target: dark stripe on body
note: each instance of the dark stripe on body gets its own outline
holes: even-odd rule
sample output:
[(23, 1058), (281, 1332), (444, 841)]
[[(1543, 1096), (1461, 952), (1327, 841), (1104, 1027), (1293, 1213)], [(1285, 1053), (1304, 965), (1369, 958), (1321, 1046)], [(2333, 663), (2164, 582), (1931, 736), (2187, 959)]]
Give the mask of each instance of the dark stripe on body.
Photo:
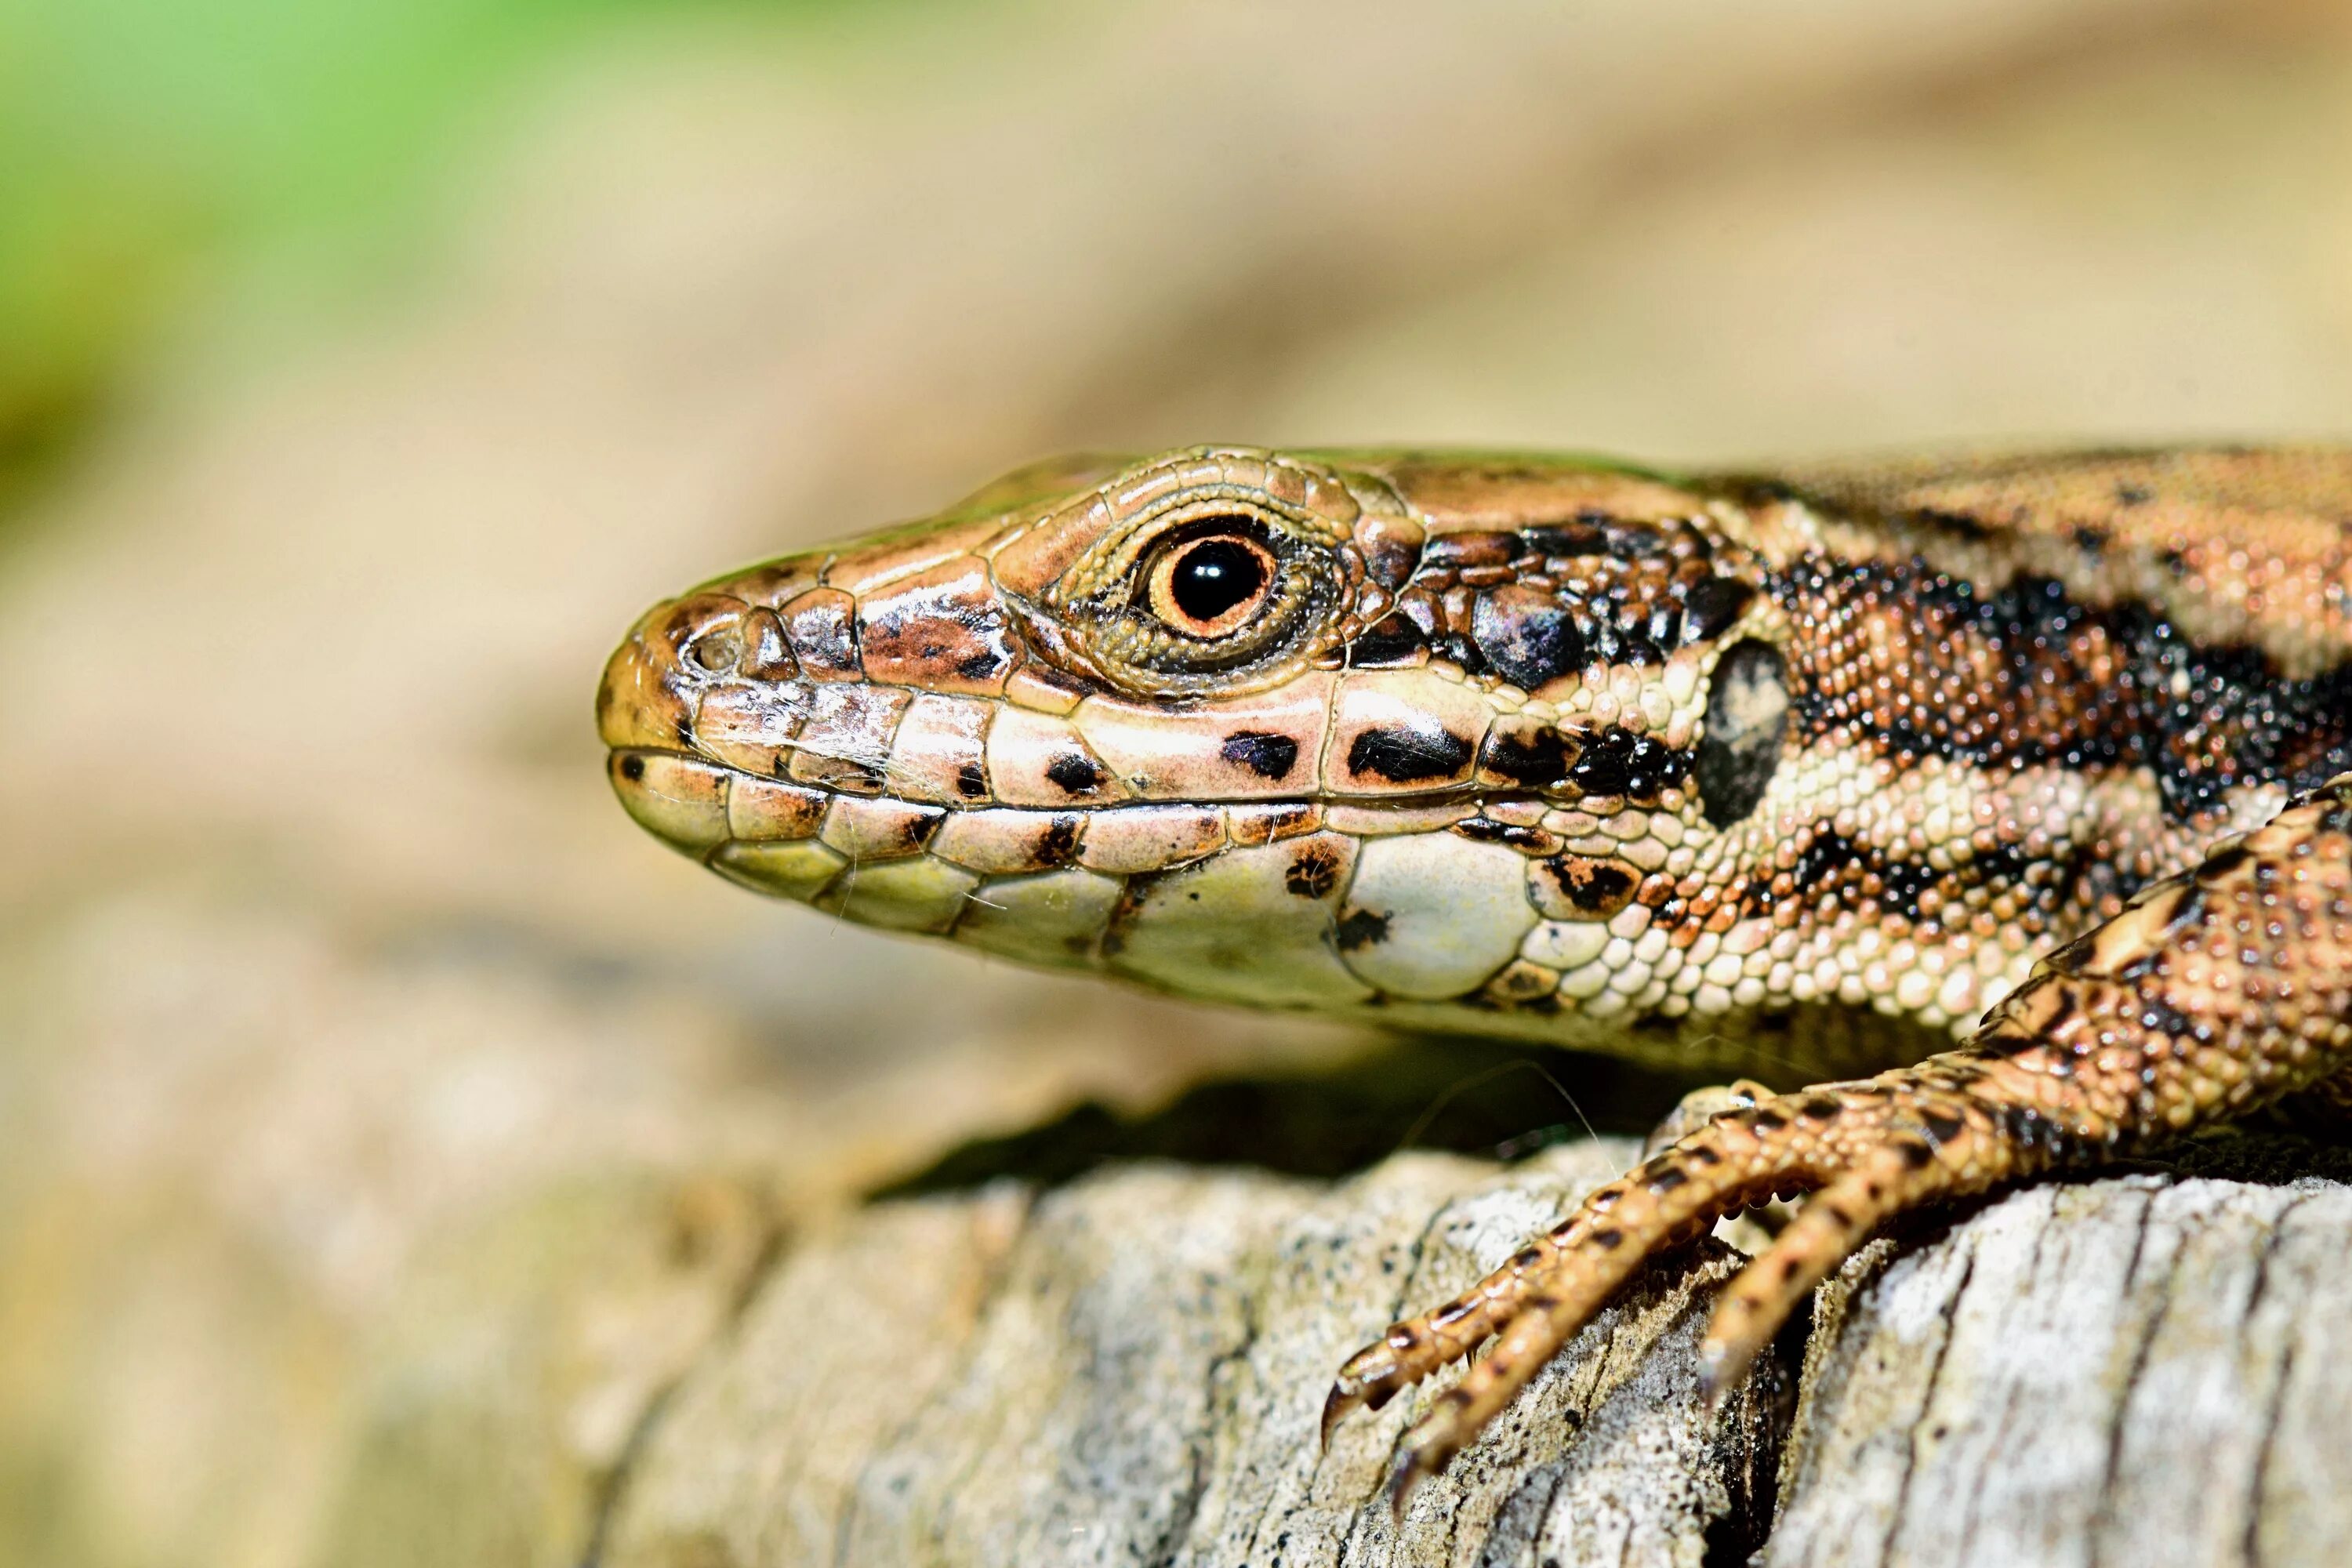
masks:
[[(1936, 893), (1953, 918), (1937, 923), (1965, 926), (1972, 909), (1966, 896), (1975, 890), (2032, 887), (2032, 903), (2019, 918), (2030, 925), (2040, 918), (2045, 930), (2075, 925), (2082, 916), (2112, 912), (2138, 889), (2144, 879), (2127, 868), (2116, 865), (2094, 839), (2063, 845), (2042, 858), (2030, 858), (2021, 845), (2005, 845), (1977, 850), (1949, 869), (1857, 842), (1825, 823), (1816, 823), (1794, 835), (1780, 864), (1756, 878), (1738, 895), (1742, 915), (1769, 914), (1785, 900), (1809, 906), (1832, 894), (1842, 907), (1874, 909), (1880, 915), (1921, 923), (1927, 894)], [(1775, 890), (1785, 877), (1786, 889)]]
[(2145, 603), (2096, 608), (2075, 601), (2054, 578), (2023, 578), (1986, 595), (1916, 560), (1902, 567), (1811, 557), (1767, 584), (1799, 628), (1789, 647), (1792, 701), (1801, 738), (1814, 742), (1847, 732), (1895, 752), (2004, 769), (2050, 763), (2084, 769), (2142, 765), (2155, 773), (2168, 814), (2183, 822), (2218, 807), (2228, 791), (2267, 782), (2308, 788), (2352, 764), (2352, 666), (2341, 665), (2311, 679), (2286, 679), (2266, 654), (2243, 645), (2198, 645)]

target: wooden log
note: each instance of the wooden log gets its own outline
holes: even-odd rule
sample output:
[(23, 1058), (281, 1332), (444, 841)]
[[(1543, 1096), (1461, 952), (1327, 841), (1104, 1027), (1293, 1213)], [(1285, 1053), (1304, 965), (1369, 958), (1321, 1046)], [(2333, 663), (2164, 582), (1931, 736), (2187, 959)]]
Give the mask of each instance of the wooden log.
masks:
[(2147, 1173), (2025, 1191), (1874, 1246), (1822, 1291), (1819, 1311), (1718, 1415), (1700, 1405), (1690, 1359), (1709, 1303), (1738, 1255), (1713, 1241), (1654, 1271), (1574, 1342), (1518, 1405), (1392, 1526), (1381, 1487), (1397, 1436), (1450, 1375), (1347, 1426), (1318, 1453), (1315, 1420), (1332, 1369), (1394, 1314), (1457, 1289), (1633, 1157), (1626, 1140), (1580, 1142), (1507, 1170), (1451, 1156), (1408, 1152), (1337, 1184), (1158, 1164), (1113, 1168), (1041, 1194), (1014, 1184), (874, 1205), (803, 1239), (676, 1392), (614, 1491), (604, 1561), (618, 1565), (858, 1563), (1720, 1564), (2342, 1563), (2352, 1552), (2352, 1371), (2336, 1349), (2351, 1275), (2352, 1189), (2316, 1177), (2284, 1185)]

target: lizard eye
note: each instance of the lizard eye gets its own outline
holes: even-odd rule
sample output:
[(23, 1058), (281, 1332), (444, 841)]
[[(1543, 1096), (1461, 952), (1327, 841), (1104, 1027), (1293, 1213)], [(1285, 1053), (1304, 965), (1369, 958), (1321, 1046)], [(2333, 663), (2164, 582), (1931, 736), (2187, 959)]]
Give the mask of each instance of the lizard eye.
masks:
[(1056, 526), (1087, 531), (1092, 542), (1056, 571), (1039, 605), (1078, 659), (1123, 690), (1160, 696), (1227, 696), (1263, 689), (1306, 666), (1348, 635), (1364, 570), (1361, 555), (1348, 547), (1361, 510), (1353, 493), (1332, 472), (1259, 457), (1202, 450), (1151, 461), (1072, 503), (1040, 526), (1049, 540)]
[(1274, 584), (1276, 560), (1254, 528), (1239, 517), (1206, 520), (1162, 546), (1149, 563), (1141, 583), (1145, 605), (1167, 627), (1192, 637), (1213, 638), (1233, 631), (1266, 602)]

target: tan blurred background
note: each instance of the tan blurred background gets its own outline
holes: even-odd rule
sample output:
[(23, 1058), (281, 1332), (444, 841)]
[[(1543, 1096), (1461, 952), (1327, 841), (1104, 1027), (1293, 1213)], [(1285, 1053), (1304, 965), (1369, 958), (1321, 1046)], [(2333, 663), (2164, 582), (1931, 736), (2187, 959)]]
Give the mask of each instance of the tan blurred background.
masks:
[[(602, 655), (645, 602), (731, 564), (933, 508), (999, 470), (1060, 447), (1420, 439), (1726, 461), (1951, 439), (2337, 436), (2352, 431), (2352, 5), (2216, 0), (1667, 0), (1433, 6), (439, 0), (312, 7), (289, 0), (43, 0), (0, 22), (0, 1562), (115, 1565), (574, 1560), (590, 1553), (607, 1483), (661, 1391), (793, 1233), (972, 1138), (1019, 1132), (1091, 1098), (1140, 1111), (1218, 1074), (1325, 1071), (1364, 1046), (1340, 1032), (1175, 1007), (848, 930), (742, 895), (653, 847), (606, 796), (587, 706)], [(479, 1479), (468, 1431), (542, 1431), (543, 1452), (505, 1444), (493, 1517), (452, 1526), (455, 1555), (403, 1556), (389, 1475)]]

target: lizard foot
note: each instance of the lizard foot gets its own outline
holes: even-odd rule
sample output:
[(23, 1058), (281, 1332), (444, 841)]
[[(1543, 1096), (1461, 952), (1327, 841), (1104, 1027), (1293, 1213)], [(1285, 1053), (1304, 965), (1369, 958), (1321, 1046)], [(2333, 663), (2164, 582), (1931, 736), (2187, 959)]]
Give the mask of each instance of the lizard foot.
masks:
[(1711, 1398), (1736, 1382), (1801, 1299), (1888, 1215), (1972, 1184), (2006, 1130), (1990, 1107), (1974, 1102), (1947, 1058), (1906, 1071), (1776, 1097), (1721, 1111), (1621, 1178), (1592, 1192), (1575, 1211), (1468, 1291), (1433, 1311), (1399, 1323), (1342, 1366), (1323, 1411), (1325, 1435), (1358, 1406), (1373, 1408), (1497, 1334), (1496, 1343), (1403, 1438), (1391, 1481), (1397, 1508), (1420, 1480), (1441, 1470), (1642, 1266), (1742, 1210), (1808, 1191), (1816, 1194), (1771, 1245), (1735, 1277), (1701, 1345), (1701, 1373)]
[(1443, 1469), (1643, 1265), (1741, 1209), (1810, 1192), (1793, 1221), (1730, 1281), (1698, 1351), (1710, 1397), (1734, 1384), (1804, 1295), (1892, 1215), (2068, 1164), (2093, 1163), (2208, 1122), (2233, 1120), (2352, 1064), (2352, 775), (2294, 801), (2263, 829), (2217, 847), (2194, 871), (2150, 884), (2117, 916), (2045, 959), (2023, 986), (1989, 1014), (1966, 1047), (1866, 1079), (1828, 1084), (1722, 1110), (1584, 1202), (1475, 1287), (1434, 1311), (1400, 1322), (1343, 1365), (1323, 1410), (1324, 1436), (1357, 1407), (1373, 1408), (1495, 1336), (1495, 1344), (1402, 1440), (1390, 1483), (1398, 1512), (1418, 1481)]

